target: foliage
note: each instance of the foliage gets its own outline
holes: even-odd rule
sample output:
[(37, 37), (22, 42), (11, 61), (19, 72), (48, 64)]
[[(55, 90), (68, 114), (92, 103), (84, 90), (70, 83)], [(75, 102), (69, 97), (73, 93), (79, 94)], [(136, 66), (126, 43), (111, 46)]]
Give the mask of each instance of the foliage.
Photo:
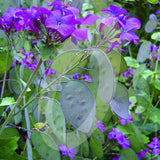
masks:
[(2, 9), (0, 21), (0, 77), (1, 81), (0, 118), (0, 159), (27, 159), (31, 160), (35, 159), (44, 159), (48, 160), (53, 159), (59, 160), (72, 159), (78, 160), (82, 159), (86, 160), (97, 159), (103, 160), (110, 159), (117, 160), (160, 159), (160, 145), (158, 132), (160, 123), (160, 54), (159, 43), (160, 39), (159, 24), (160, 12), (157, 8), (160, 4), (158, 0), (127, 0), (123, 1), (119, 0), (97, 0), (63, 1), (57, 0), (53, 1), (39, 0), (36, 1), (12, 0), (7, 3), (0, 2)]

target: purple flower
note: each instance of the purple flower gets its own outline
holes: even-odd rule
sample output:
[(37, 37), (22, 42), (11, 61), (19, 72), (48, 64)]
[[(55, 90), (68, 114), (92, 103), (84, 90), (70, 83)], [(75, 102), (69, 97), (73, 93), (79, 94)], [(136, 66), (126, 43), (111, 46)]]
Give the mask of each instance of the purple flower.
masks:
[(57, 74), (56, 73), (52, 68), (51, 68), (50, 68), (46, 70), (45, 75)]
[(70, 15), (62, 16), (60, 11), (58, 10), (56, 10), (52, 12), (53, 13), (49, 15), (45, 22), (45, 26), (48, 28), (50, 28), (54, 30), (59, 34), (63, 37), (61, 38), (65, 38), (71, 35), (75, 29), (75, 17), (72, 15)]
[(61, 150), (63, 156), (64, 154), (64, 156), (68, 154), (69, 157), (73, 159), (75, 158), (75, 150), (72, 148), (66, 149), (68, 148), (64, 145), (60, 145), (62, 146), (59, 146), (60, 151)]
[(157, 47), (151, 44), (150, 47), (150, 52), (154, 52), (153, 51), (157, 52), (159, 48), (159, 46), (157, 46)]
[(114, 158), (111, 160), (119, 160), (120, 156), (116, 157), (118, 158)]
[(139, 160), (141, 160), (141, 156), (138, 154), (136, 154)]
[(120, 117), (118, 117), (120, 121), (121, 125), (126, 125), (128, 123), (132, 123), (134, 122), (130, 119), (133, 119), (132, 115), (128, 115), (128, 119), (124, 119)]
[(106, 129), (105, 126), (99, 121), (97, 121), (96, 125), (103, 133)]
[(83, 81), (92, 82), (92, 77), (91, 79), (88, 75), (84, 74), (84, 75), (80, 77), (83, 79), (85, 80)]
[(132, 105), (132, 102), (129, 101), (129, 105)]
[(127, 149), (130, 145), (130, 141), (126, 139), (126, 138), (121, 131), (119, 132), (118, 132), (117, 136), (118, 144), (122, 146), (123, 149)]
[(106, 14), (109, 14), (116, 17), (122, 14), (128, 13), (127, 12), (127, 10), (126, 9), (122, 9), (119, 7), (114, 5), (110, 5), (110, 7), (106, 9), (103, 9), (100, 11)]
[(78, 80), (78, 76), (82, 75), (80, 74), (82, 73), (76, 73), (75, 75), (74, 73), (73, 79)]
[(65, 145), (61, 145), (60, 147), (59, 145), (59, 149), (62, 151), (62, 155), (64, 155), (64, 156), (68, 154), (68, 151), (66, 146)]
[(126, 20), (125, 21), (124, 27), (123, 25), (122, 28), (123, 29), (120, 36), (121, 41), (124, 42), (124, 40), (133, 41), (135, 45), (136, 43), (137, 45), (139, 38), (132, 30), (135, 30), (140, 29), (141, 25), (140, 21), (136, 18), (134, 17), (130, 18), (129, 18)]
[(126, 139), (126, 138), (120, 130), (119, 132), (116, 128), (112, 128), (113, 131), (112, 132), (108, 132), (108, 138), (112, 140), (117, 140), (119, 145), (121, 145), (123, 149), (125, 149), (129, 147), (130, 145), (130, 141)]
[(127, 51), (117, 46), (120, 45), (122, 45), (117, 41), (113, 42), (107, 41), (105, 42), (110, 43), (110, 47), (104, 52), (108, 53), (114, 48), (118, 48), (118, 49), (123, 51), (126, 52), (127, 52)]
[(159, 139), (156, 137), (154, 137), (153, 140), (153, 142), (149, 143), (148, 146), (149, 148), (153, 149), (153, 155), (156, 155), (160, 153), (160, 146)]
[(108, 138), (112, 140), (115, 139), (116, 139), (116, 137), (119, 131), (115, 128), (112, 128), (113, 131), (112, 132), (108, 132)]
[(126, 72), (122, 73), (123, 77), (127, 78), (127, 77), (131, 76), (131, 73), (129, 72)]

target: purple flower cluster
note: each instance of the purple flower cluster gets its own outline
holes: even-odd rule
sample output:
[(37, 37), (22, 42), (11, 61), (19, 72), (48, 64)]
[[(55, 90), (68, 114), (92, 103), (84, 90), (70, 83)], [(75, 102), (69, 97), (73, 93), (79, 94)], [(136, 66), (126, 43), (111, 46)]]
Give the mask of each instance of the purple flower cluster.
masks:
[(121, 145), (123, 149), (127, 149), (130, 145), (130, 141), (126, 139), (126, 138), (120, 130), (119, 132), (116, 128), (112, 128), (113, 131), (112, 132), (108, 132), (108, 138), (112, 140), (117, 140), (119, 145)]
[(28, 52), (30, 53), (24, 52), (22, 52), (22, 55), (26, 56), (22, 59), (18, 61), (20, 62), (18, 63), (23, 63), (25, 67), (31, 70), (35, 70), (36, 66), (37, 68), (38, 61), (36, 57), (36, 53)]
[(80, 77), (81, 73), (77, 73), (73, 75), (73, 79), (78, 80), (78, 79), (82, 79), (87, 82), (92, 82), (92, 78), (91, 78), (86, 74), (85, 73), (82, 77), (81, 75)]
[[(124, 41), (126, 40), (130, 42), (133, 41), (135, 45), (136, 44), (137, 44), (139, 40), (139, 37), (132, 31), (135, 30), (140, 29), (141, 25), (140, 21), (137, 18), (133, 17), (127, 18), (130, 16), (128, 15), (124, 15), (128, 12), (126, 11), (128, 10), (122, 9), (120, 7), (112, 5), (110, 5), (110, 7), (106, 9), (103, 9), (102, 11), (104, 14), (108, 14), (108, 16), (104, 18), (101, 18), (100, 31), (102, 31), (104, 27), (104, 25), (108, 27), (115, 26), (112, 28), (116, 31), (114, 32), (115, 34), (117, 30), (122, 31), (114, 36), (115, 37), (109, 36), (110, 37), (106, 40), (107, 44), (111, 39), (116, 38), (120, 38), (120, 41), (110, 42), (110, 48), (106, 51), (107, 53), (115, 47), (121, 49), (117, 46), (121, 44), (120, 42), (125, 42)], [(125, 51), (124, 49), (123, 51)]]
[(128, 77), (132, 75), (132, 73), (131, 72), (136, 68), (128, 68), (128, 71), (123, 73), (122, 72), (123, 77), (127, 78)]
[(76, 158), (75, 157), (75, 150), (72, 148), (66, 149), (68, 148), (64, 145), (60, 145), (62, 146), (59, 146), (59, 150), (61, 150), (62, 154), (63, 156), (64, 154), (64, 156), (68, 154), (68, 156), (72, 159)]
[(160, 146), (159, 139), (156, 137), (154, 137), (153, 140), (154, 141), (150, 143), (149, 142), (148, 147), (152, 149), (153, 153), (153, 155), (156, 155), (160, 153)]
[(106, 129), (105, 126), (99, 121), (97, 121), (96, 125), (103, 133)]
[(30, 8), (22, 8), (22, 9), (18, 7), (14, 9), (15, 8), (8, 8), (8, 11), (4, 13), (0, 19), (0, 28), (4, 31), (9, 34), (12, 32), (28, 30), (39, 38), (45, 39), (47, 43), (49, 41), (61, 43), (63, 41), (70, 36), (72, 36), (72, 41), (73, 39), (76, 44), (77, 39), (82, 40), (87, 39), (87, 32), (88, 32), (87, 28), (85, 28), (77, 29), (76, 26), (79, 22), (76, 20), (76, 16), (78, 16), (79, 12), (78, 8), (70, 6), (70, 4), (68, 4), (64, 3), (59, 0), (56, 0), (52, 2), (47, 2), (47, 5), (52, 8), (50, 10), (44, 7), (36, 8), (38, 7), (33, 6)]
[[(50, 68), (46, 70), (45, 75), (57, 74), (56, 73), (52, 68), (51, 68)], [(48, 61), (48, 66), (50, 66), (52, 62), (53, 61)]]
[(132, 119), (133, 119), (132, 115), (128, 115), (128, 119), (124, 119), (120, 117), (118, 117), (120, 121), (121, 125), (126, 125), (128, 123), (133, 123)]

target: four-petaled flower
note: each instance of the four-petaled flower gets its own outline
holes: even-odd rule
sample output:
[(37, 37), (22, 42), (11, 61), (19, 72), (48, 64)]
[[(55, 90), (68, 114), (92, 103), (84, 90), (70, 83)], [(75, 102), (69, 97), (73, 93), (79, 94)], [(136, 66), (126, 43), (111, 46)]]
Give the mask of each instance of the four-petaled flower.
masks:
[(68, 148), (64, 145), (60, 145), (62, 146), (59, 146), (59, 150), (61, 150), (63, 156), (64, 154), (64, 156), (67, 155), (72, 159), (76, 158), (75, 157), (75, 150), (72, 148), (66, 149)]

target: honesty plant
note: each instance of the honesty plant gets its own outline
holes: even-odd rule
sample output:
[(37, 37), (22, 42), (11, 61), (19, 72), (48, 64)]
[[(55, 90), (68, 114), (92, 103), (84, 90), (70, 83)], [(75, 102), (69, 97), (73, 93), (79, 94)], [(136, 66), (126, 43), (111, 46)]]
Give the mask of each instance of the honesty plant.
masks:
[[(27, 147), (27, 154), (32, 157), (32, 146), (30, 140), (37, 151), (44, 159), (53, 159), (53, 157), (57, 160), (61, 160), (60, 151), (64, 156), (68, 155), (72, 159), (84, 155), (86, 158), (89, 154), (86, 146), (90, 145), (91, 150), (98, 158), (102, 158), (103, 154), (102, 144), (104, 144), (104, 132), (108, 126), (102, 125), (106, 113), (110, 117), (116, 112), (123, 126), (128, 122), (133, 124), (132, 116), (128, 114), (129, 106), (129, 96), (127, 88), (120, 83), (115, 81), (114, 74), (127, 73), (131, 72), (133, 69), (128, 68), (126, 63), (119, 50), (127, 52), (123, 45), (124, 42), (138, 44), (139, 38), (133, 31), (140, 29), (141, 25), (140, 21), (134, 17), (130, 17), (126, 10), (117, 6), (111, 5), (106, 9), (102, 10), (103, 15), (99, 16), (92, 14), (88, 14), (85, 18), (79, 17), (79, 9), (70, 5), (72, 4), (56, 0), (52, 2), (47, 2), (48, 8), (32, 6), (31, 8), (8, 8), (7, 12), (3, 13), (0, 19), (0, 29), (7, 39), (10, 46), (7, 50), (12, 53), (13, 66), (9, 73), (11, 81), (7, 85), (14, 98), (17, 99), (16, 102), (11, 101), (8, 105), (10, 110), (6, 118), (3, 119), (3, 125), (1, 126), (0, 135), (5, 131), (7, 123), (14, 122), (17, 126), (21, 121), (15, 120), (18, 115), (22, 116), (22, 111), (24, 111), (27, 134), (28, 138)], [(109, 139), (116, 139), (123, 149), (127, 149), (130, 145), (130, 142), (124, 134), (113, 127), (113, 131), (108, 133)], [(89, 42), (87, 47), (86, 45), (82, 51), (78, 45), (80, 40), (85, 40)], [(1, 95), (2, 101), (1, 105), (5, 107), (7, 102), (3, 101), (6, 76), (5, 77)], [(32, 115), (35, 124), (31, 130), (29, 115)], [(90, 33), (90, 25), (97, 25), (96, 29)], [(98, 33), (99, 39), (95, 38)], [(97, 146), (100, 152), (95, 149)], [(5, 70), (6, 75), (8, 70)], [(89, 39), (89, 32), (91, 36)]]

